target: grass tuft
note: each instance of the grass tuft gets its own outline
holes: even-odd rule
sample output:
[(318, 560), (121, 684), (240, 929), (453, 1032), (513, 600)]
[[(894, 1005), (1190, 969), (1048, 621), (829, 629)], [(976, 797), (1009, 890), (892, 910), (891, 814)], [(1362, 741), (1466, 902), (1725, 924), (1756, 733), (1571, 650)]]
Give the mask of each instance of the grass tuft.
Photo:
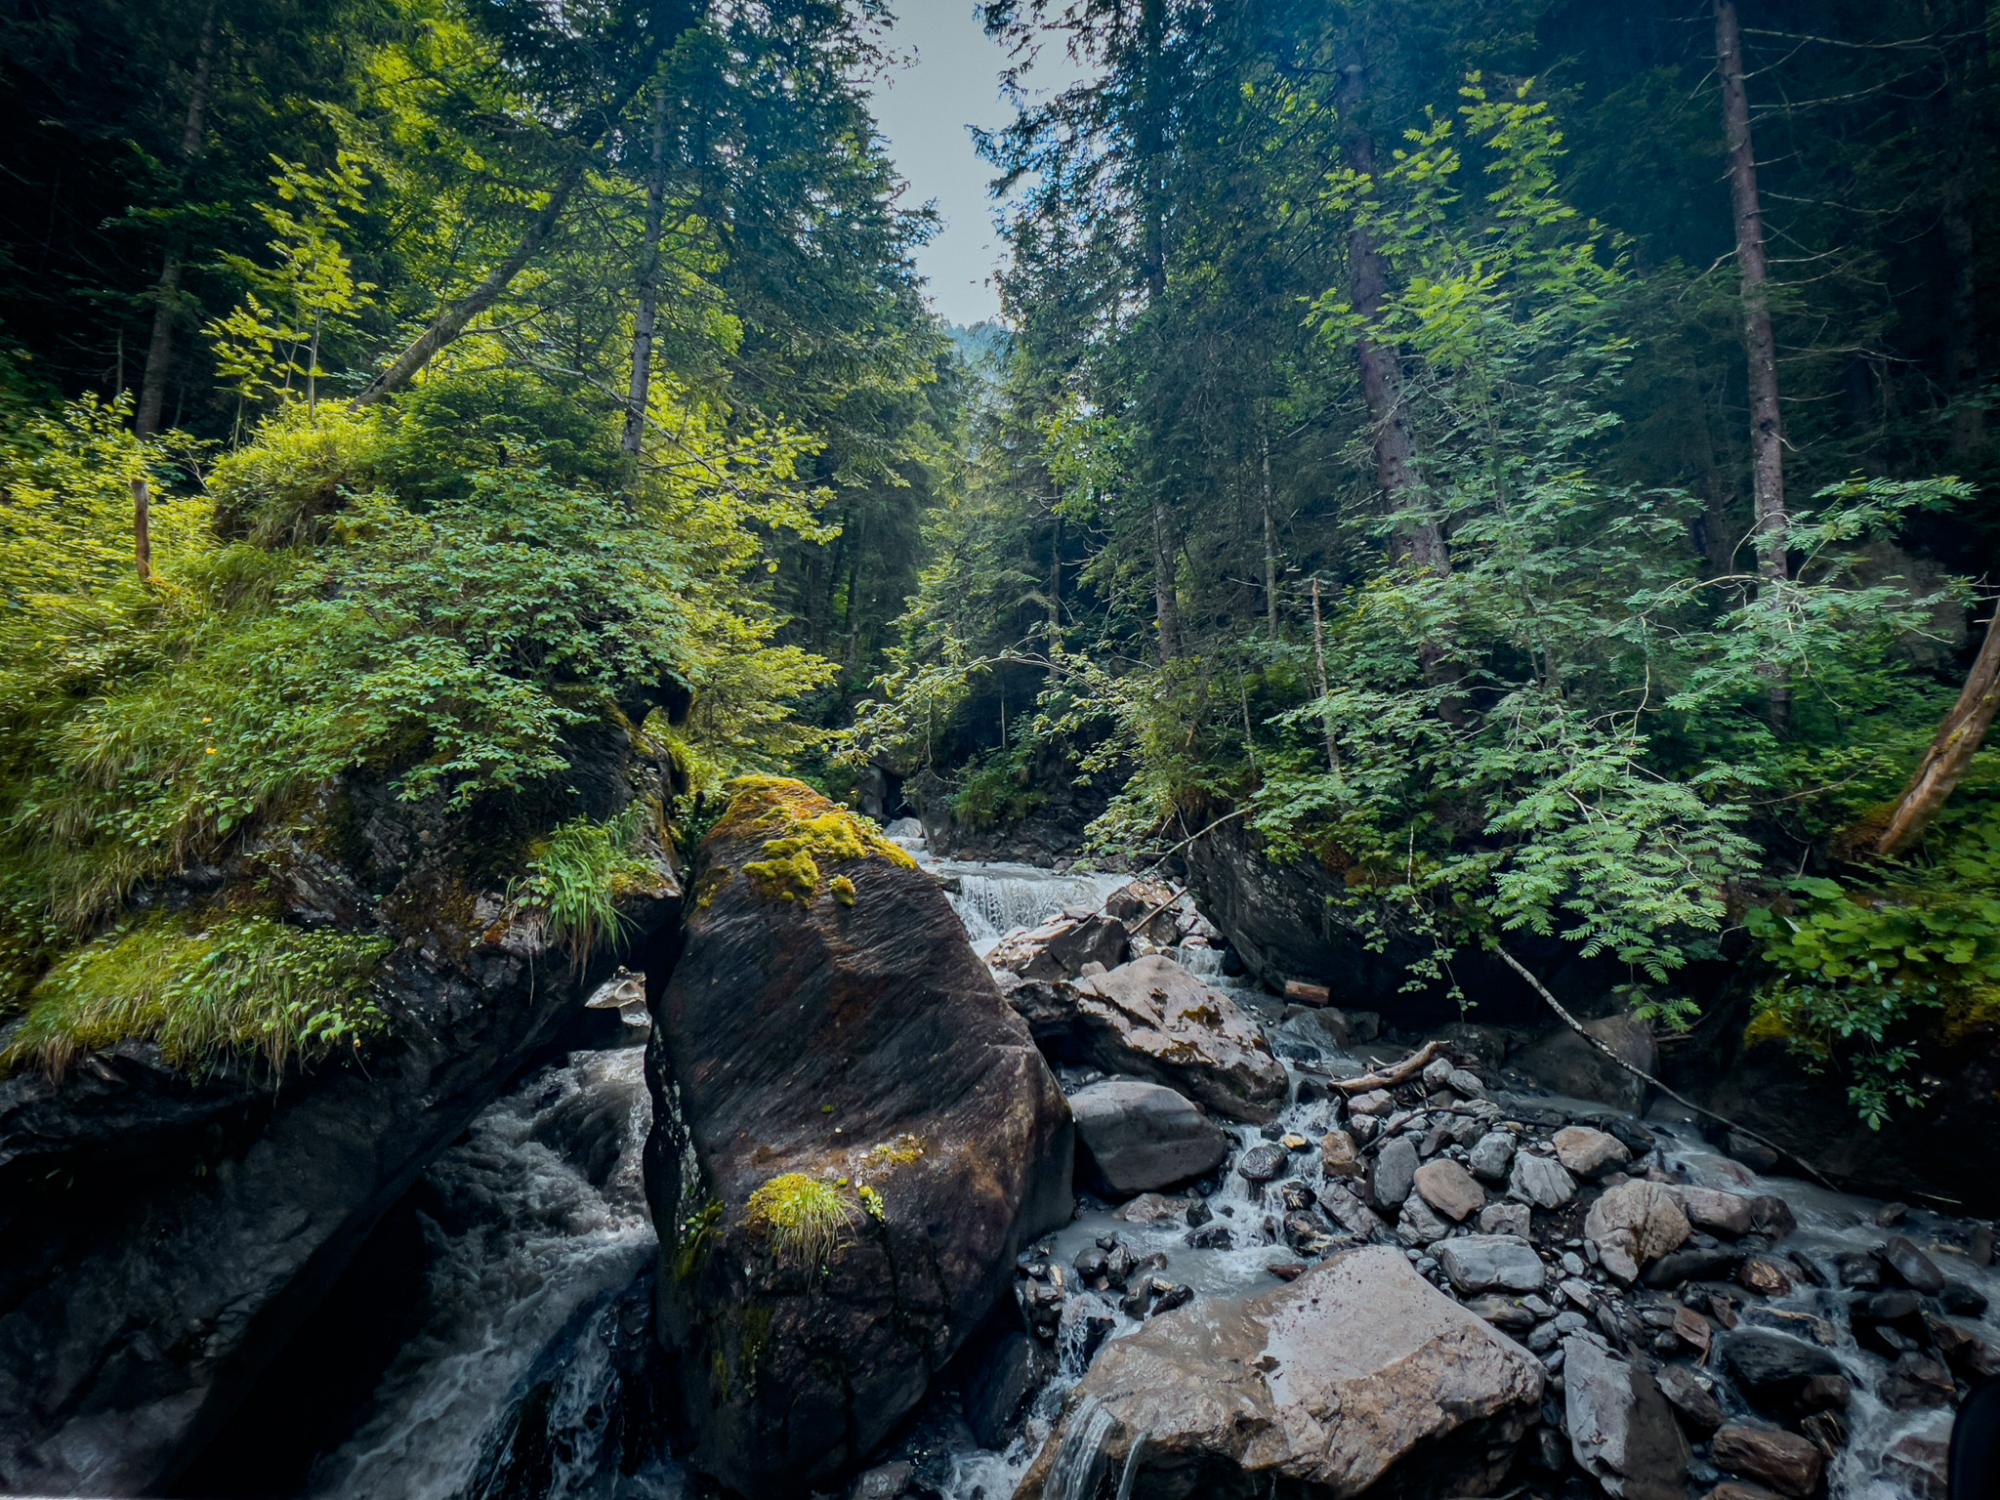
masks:
[(374, 976), (392, 946), (388, 939), (298, 930), (268, 918), (217, 918), (204, 924), (185, 915), (161, 915), (88, 944), (55, 966), (29, 994), (26, 1014), (0, 1057), (0, 1075), (33, 1064), (58, 1077), (83, 1054), (133, 1040), (156, 1042), (169, 1065), (195, 1073), (244, 1056), (261, 1057), (276, 1074), (294, 1062), (319, 1062), (341, 1048), (356, 1050), (386, 1027), (386, 1018), (375, 1001)]
[(748, 1223), (766, 1236), (777, 1259), (803, 1268), (829, 1263), (845, 1246), (858, 1210), (843, 1196), (840, 1183), (820, 1180), (803, 1173), (788, 1173), (770, 1180), (754, 1191), (748, 1202)]
[(628, 921), (618, 909), (617, 896), (629, 883), (649, 877), (653, 869), (634, 849), (644, 806), (636, 802), (607, 824), (580, 818), (564, 824), (533, 846), (526, 875), (516, 882), (509, 895), (547, 911), (555, 939), (567, 949), (575, 966), (580, 970), (600, 943), (620, 936)]

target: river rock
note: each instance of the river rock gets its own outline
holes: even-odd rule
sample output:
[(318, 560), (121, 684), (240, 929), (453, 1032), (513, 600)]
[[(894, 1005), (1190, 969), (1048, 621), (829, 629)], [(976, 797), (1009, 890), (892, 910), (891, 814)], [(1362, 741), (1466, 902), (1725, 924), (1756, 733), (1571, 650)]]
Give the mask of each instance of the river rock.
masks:
[(1509, 1195), (1526, 1204), (1545, 1209), (1558, 1208), (1572, 1199), (1577, 1191), (1574, 1179), (1557, 1160), (1519, 1151), (1515, 1156), (1509, 1179)]
[(1713, 1436), (1711, 1452), (1714, 1463), (1725, 1469), (1768, 1485), (1780, 1494), (1805, 1500), (1818, 1492), (1824, 1474), (1825, 1458), (1814, 1445), (1802, 1437), (1776, 1429), (1733, 1423), (1721, 1427)]
[(1463, 1167), (1450, 1159), (1432, 1160), (1415, 1170), (1413, 1181), (1417, 1192), (1429, 1205), (1454, 1222), (1461, 1222), (1485, 1205), (1486, 1193)]
[(1597, 1246), (1604, 1267), (1626, 1284), (1636, 1280), (1642, 1267), (1681, 1246), (1690, 1234), (1689, 1223), (1670, 1189), (1649, 1181), (1632, 1181), (1611, 1188), (1592, 1205), (1584, 1223), (1584, 1235)]
[(1827, 1350), (1770, 1330), (1741, 1328), (1720, 1340), (1722, 1366), (1748, 1402), (1769, 1414), (1786, 1417), (1826, 1406), (1828, 1397), (1846, 1377), (1838, 1360)]
[(1439, 1247), (1439, 1263), (1456, 1290), (1467, 1295), (1494, 1290), (1528, 1293), (1540, 1291), (1547, 1282), (1547, 1269), (1531, 1245), (1524, 1239), (1504, 1235), (1480, 1234), (1452, 1238)]
[(1121, 1198), (1174, 1186), (1207, 1174), (1222, 1162), (1228, 1151), (1228, 1140), (1190, 1101), (1164, 1086), (1117, 1078), (1089, 1085), (1069, 1097), (1080, 1149), (1079, 1161), (1091, 1186), (1110, 1197)]
[(1565, 1423), (1573, 1458), (1610, 1495), (1626, 1500), (1684, 1500), (1684, 1482), (1690, 1456), (1688, 1444), (1649, 1366), (1617, 1358), (1588, 1338), (1578, 1336), (1563, 1340)]
[(1262, 1184), (1274, 1181), (1288, 1170), (1290, 1164), (1287, 1151), (1279, 1143), (1263, 1142), (1247, 1148), (1240, 1157), (1235, 1168), (1237, 1174), (1252, 1183)]
[(1256, 1297), (1211, 1301), (1154, 1319), (1140, 1331), (1109, 1344), (1076, 1390), (1066, 1415), (1015, 1492), (1017, 1500), (1040, 1500), (1054, 1470), (1100, 1446), (1104, 1471), (1129, 1482), (1128, 1500), (1185, 1500), (1192, 1495), (1309, 1494), (1331, 1500), (1363, 1494), (1480, 1494), (1498, 1485), (1539, 1407), (1545, 1377), (1538, 1360), (1422, 1280), (1397, 1250), (1364, 1248), (1336, 1255), (1285, 1286)]
[[(642, 820), (636, 869), (619, 897), (621, 936), (578, 971), (541, 912), (510, 899), (508, 874), (434, 803), (410, 804), (382, 783), (356, 778), (323, 793), (310, 824), (328, 837), (277, 833), (255, 851), (259, 899), (299, 924), (383, 937), (395, 945), (377, 978), (388, 1031), (355, 1067), (331, 1063), (273, 1081), (227, 1068), (197, 1082), (174, 1072), (150, 1046), (125, 1046), (78, 1060), (60, 1084), (29, 1068), (0, 1082), (0, 1239), (0, 1493), (162, 1494), (256, 1390), (291, 1332), (318, 1308), (376, 1227), (426, 1166), (572, 1022), (621, 957), (677, 926), (681, 892), (670, 853)], [(672, 796), (672, 771), (623, 734), (603, 733), (571, 745), (571, 769), (553, 789), (554, 809), (524, 793), (508, 816), (609, 819), (636, 800)]]
[(1924, 1295), (1937, 1295), (1945, 1290), (1945, 1277), (1934, 1261), (1904, 1236), (1892, 1236), (1878, 1251), (1879, 1258), (1902, 1284)]
[(1087, 1060), (1108, 1072), (1137, 1075), (1176, 1089), (1211, 1112), (1228, 1119), (1262, 1123), (1273, 1118), (1288, 1096), (1289, 1080), (1260, 1029), (1229, 998), (1168, 959), (1147, 956), (1076, 983), (1079, 1044)]
[(1429, 1246), (1448, 1235), (1452, 1228), (1451, 1222), (1433, 1209), (1421, 1195), (1413, 1192), (1405, 1201), (1398, 1219), (1396, 1233), (1401, 1242), (1414, 1248)]
[(1657, 1382), (1662, 1393), (1677, 1413), (1685, 1428), (1697, 1438), (1705, 1438), (1723, 1423), (1724, 1413), (1712, 1390), (1687, 1365), (1668, 1365), (1658, 1375)]
[(1531, 1231), (1532, 1213), (1527, 1204), (1512, 1201), (1488, 1202), (1479, 1214), (1476, 1227), (1479, 1233), (1505, 1235), (1527, 1239)]
[(1123, 962), (1129, 939), (1122, 923), (1104, 915), (1095, 913), (1079, 917), (1060, 915), (1035, 928), (1007, 935), (985, 956), (989, 966), (1008, 971), (1028, 980), (1076, 979), (1090, 963), (1102, 964), (1107, 971)]
[(1473, 1175), (1488, 1183), (1497, 1184), (1506, 1181), (1516, 1150), (1516, 1141), (1512, 1133), (1504, 1130), (1493, 1130), (1482, 1133), (1469, 1152), (1469, 1165)]
[[(1552, 1030), (1546, 1037), (1509, 1057), (1509, 1066), (1558, 1095), (1606, 1104), (1635, 1116), (1643, 1114), (1647, 1090), (1645, 1083), (1604, 1057), (1590, 1043), (1565, 1027)], [(1583, 1022), (1585, 1030), (1626, 1061), (1653, 1075), (1658, 1073), (1657, 1049), (1649, 1027), (1631, 1016), (1622, 1014)]]
[(1322, 1140), (1321, 1151), (1322, 1174), (1328, 1178), (1356, 1178), (1364, 1175), (1365, 1170), (1357, 1143), (1347, 1131), (1336, 1128), (1328, 1132)]
[(1756, 1225), (1755, 1203), (1753, 1199), (1724, 1191), (1695, 1187), (1677, 1187), (1672, 1190), (1693, 1227), (1724, 1237), (1737, 1238), (1752, 1232)]
[(1572, 1125), (1557, 1131), (1551, 1139), (1559, 1161), (1572, 1174), (1587, 1179), (1595, 1178), (1630, 1161), (1631, 1153), (1615, 1136), (1590, 1127)]
[(1377, 1204), (1386, 1208), (1399, 1207), (1408, 1197), (1413, 1187), (1419, 1160), (1416, 1144), (1404, 1135), (1388, 1140), (1378, 1151), (1373, 1172), (1372, 1189)]
[[(749, 1497), (792, 1496), (856, 1468), (924, 1395), (930, 1380), (1008, 1289), (1020, 1247), (1070, 1217), (1074, 1135), (1067, 1106), (1022, 1021), (1006, 1006), (937, 887), (909, 858), (800, 783), (758, 777), (741, 782), (704, 845), (682, 953), (656, 1009), (649, 1073), (656, 1099), (647, 1188), (661, 1236), (660, 1329), (680, 1371), (670, 1390), (694, 1465)], [(746, 867), (779, 860), (778, 841), (805, 840), (818, 877), (801, 880), (791, 860), (780, 882)]]

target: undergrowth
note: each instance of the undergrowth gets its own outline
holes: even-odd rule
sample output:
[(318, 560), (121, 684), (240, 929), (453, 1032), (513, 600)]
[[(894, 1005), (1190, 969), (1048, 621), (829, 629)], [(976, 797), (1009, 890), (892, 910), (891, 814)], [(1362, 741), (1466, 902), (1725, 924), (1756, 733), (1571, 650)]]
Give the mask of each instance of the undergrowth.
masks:
[(526, 874), (513, 886), (509, 896), (546, 910), (555, 939), (566, 948), (578, 969), (602, 943), (615, 939), (628, 924), (618, 905), (618, 899), (631, 884), (651, 876), (652, 866), (634, 851), (645, 807), (637, 802), (606, 823), (580, 818), (566, 822), (532, 847)]
[(304, 931), (264, 917), (200, 917), (176, 914), (145, 917), (81, 948), (52, 968), (30, 992), (25, 1015), (0, 1055), (0, 1074), (32, 1064), (59, 1078), (81, 1054), (129, 1041), (156, 1042), (169, 1065), (197, 1072), (246, 1058), (261, 1059), (276, 1076), (290, 1065), (320, 1062), (340, 1051), (357, 1051), (387, 1026), (375, 995), (375, 976), (392, 945), (384, 938)]

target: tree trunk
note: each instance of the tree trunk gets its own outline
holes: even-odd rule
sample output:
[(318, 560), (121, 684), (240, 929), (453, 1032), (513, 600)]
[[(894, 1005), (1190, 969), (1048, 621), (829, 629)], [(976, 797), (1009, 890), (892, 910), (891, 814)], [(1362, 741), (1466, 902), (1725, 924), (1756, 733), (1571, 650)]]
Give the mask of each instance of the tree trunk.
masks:
[[(1357, 341), (1357, 357), (1369, 418), (1378, 482), (1387, 510), (1396, 520), (1392, 544), (1397, 561), (1442, 575), (1450, 573), (1449, 549), (1440, 524), (1426, 515), (1399, 355), (1394, 348), (1378, 342), (1371, 331), (1384, 312), (1388, 270), (1370, 232), (1358, 223), (1349, 233), (1350, 298), (1364, 325)], [(1343, 152), (1353, 171), (1372, 177), (1375, 170), (1374, 141), (1364, 122), (1366, 64), (1359, 61), (1343, 69), (1339, 103)]]
[(1888, 858), (1908, 848), (1917, 840), (1960, 783), (2000, 709), (2000, 607), (1996, 609), (1960, 698), (1945, 719), (1874, 845), (1875, 854)]
[(659, 291), (666, 190), (665, 173), (667, 108), (667, 91), (664, 79), (657, 84), (652, 113), (645, 235), (640, 270), (629, 393), (621, 447), (626, 459), (628, 497), (637, 480), (648, 408)]
[[(1734, 0), (1715, 0), (1716, 47), (1721, 85), (1743, 312), (1742, 327), (1750, 393), (1755, 523), (1753, 533), (1761, 578), (1768, 584), (1781, 584), (1789, 577), (1783, 458), (1783, 433), (1775, 340), (1769, 304), (1769, 280), (1756, 164), (1745, 85), (1739, 27)], [(1791, 689), (1788, 676), (1780, 668), (1771, 674), (1771, 720), (1782, 732), (1790, 718)]]
[(1260, 503), (1262, 526), (1265, 606), (1268, 639), (1275, 644), (1280, 637), (1280, 621), (1278, 591), (1279, 568), (1277, 527), (1275, 514), (1269, 431), (1267, 424), (1260, 434)]
[[(143, 371), (134, 424), (135, 433), (144, 440), (159, 430), (171, 358), (174, 326), (179, 314), (178, 304), (184, 252), (181, 232), (171, 232), (153, 294), (154, 318)], [(211, 0), (205, 11), (198, 42), (196, 63), (180, 142), (177, 207), (191, 185), (192, 169), (201, 151), (205, 118), (212, 86), (217, 24), (216, 0)]]
[[(1170, 93), (1164, 70), (1166, 0), (1141, 0), (1140, 17), (1143, 98), (1138, 125), (1138, 151), (1143, 182), (1141, 275), (1150, 307), (1159, 313), (1167, 287), (1166, 219), (1167, 204), (1165, 115)], [(1170, 664), (1179, 654), (1176, 551), (1160, 456), (1165, 425), (1156, 389), (1150, 397), (1153, 454), (1148, 463), (1147, 490), (1154, 549), (1154, 579), (1160, 653), (1163, 664)]]
[(1316, 682), (1322, 705), (1321, 712), (1324, 740), (1330, 774), (1338, 780), (1341, 772), (1336, 741), (1324, 702), (1330, 695), (1330, 682), (1326, 668), (1321, 586), (1319, 578), (1316, 573), (1311, 582), (1311, 601)]

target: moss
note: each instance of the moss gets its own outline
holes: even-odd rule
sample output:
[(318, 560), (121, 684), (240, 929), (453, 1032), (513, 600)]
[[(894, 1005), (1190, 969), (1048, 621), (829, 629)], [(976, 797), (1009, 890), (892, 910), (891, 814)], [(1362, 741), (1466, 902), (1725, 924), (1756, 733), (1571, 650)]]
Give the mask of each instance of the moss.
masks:
[(810, 854), (801, 849), (793, 849), (764, 860), (745, 864), (743, 872), (759, 895), (765, 899), (810, 902), (816, 894), (820, 876), (819, 867)]
[(886, 1223), (886, 1203), (879, 1191), (864, 1183), (857, 1191), (865, 1212), (878, 1223)]
[(834, 1258), (845, 1245), (856, 1211), (843, 1195), (840, 1185), (801, 1173), (789, 1173), (771, 1179), (753, 1192), (747, 1204), (747, 1223), (766, 1237), (777, 1260), (803, 1267), (822, 1265)]
[[(902, 869), (918, 868), (909, 852), (887, 838), (873, 822), (829, 801), (804, 783), (789, 778), (760, 776), (736, 778), (727, 785), (733, 800), (710, 832), (710, 842), (761, 839), (761, 858), (743, 865), (758, 894), (766, 899), (809, 903), (817, 896), (825, 865), (879, 858)], [(850, 877), (837, 876), (832, 887), (835, 900), (852, 906), (856, 889)]]
[(195, 1072), (244, 1055), (261, 1056), (275, 1073), (294, 1060), (318, 1061), (340, 1049), (357, 1050), (387, 1024), (374, 999), (374, 976), (392, 946), (387, 939), (302, 931), (262, 916), (161, 914), (93, 942), (56, 965), (30, 993), (24, 1019), (0, 1058), (0, 1074), (32, 1062), (57, 1077), (82, 1054), (128, 1041), (153, 1041), (171, 1066)]
[(912, 1134), (906, 1134), (893, 1141), (877, 1144), (866, 1153), (865, 1159), (868, 1164), (875, 1166), (898, 1166), (914, 1164), (924, 1156), (925, 1148), (920, 1138)]

